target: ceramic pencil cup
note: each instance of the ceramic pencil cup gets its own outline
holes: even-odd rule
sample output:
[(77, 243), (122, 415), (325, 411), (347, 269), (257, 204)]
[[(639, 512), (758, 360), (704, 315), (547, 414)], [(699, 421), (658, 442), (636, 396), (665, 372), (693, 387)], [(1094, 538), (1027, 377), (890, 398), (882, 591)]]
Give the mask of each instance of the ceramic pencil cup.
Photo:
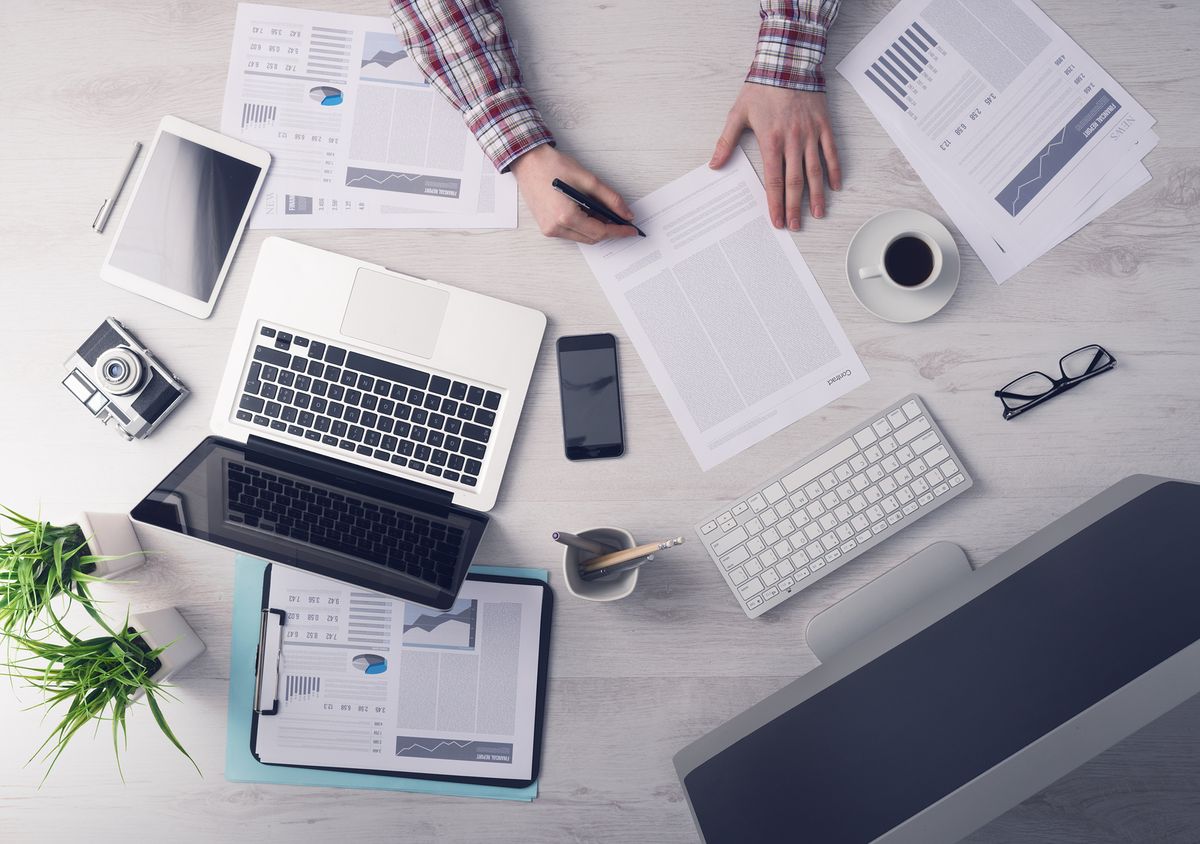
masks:
[[(569, 592), (579, 598), (600, 602), (617, 600), (630, 595), (636, 586), (639, 572), (637, 568), (591, 580), (583, 580), (579, 570), (579, 562), (595, 555), (574, 547), (565, 546), (563, 556), (563, 574)], [(611, 527), (601, 527), (578, 532), (579, 537), (592, 540), (617, 550), (622, 550), (634, 547), (636, 543), (631, 533), (622, 529)]]

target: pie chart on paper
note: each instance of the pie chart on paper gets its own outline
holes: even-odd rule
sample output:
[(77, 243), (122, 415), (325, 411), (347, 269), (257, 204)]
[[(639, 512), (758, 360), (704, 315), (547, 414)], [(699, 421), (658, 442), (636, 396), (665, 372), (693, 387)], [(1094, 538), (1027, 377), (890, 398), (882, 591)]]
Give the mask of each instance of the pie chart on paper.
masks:
[(309, 96), (320, 105), (325, 106), (336, 106), (342, 104), (343, 100), (343, 93), (340, 89), (330, 86), (323, 85), (314, 87), (309, 91)]
[(366, 653), (357, 655), (352, 659), (352, 666), (367, 675), (382, 674), (387, 670), (387, 661), (382, 655)]

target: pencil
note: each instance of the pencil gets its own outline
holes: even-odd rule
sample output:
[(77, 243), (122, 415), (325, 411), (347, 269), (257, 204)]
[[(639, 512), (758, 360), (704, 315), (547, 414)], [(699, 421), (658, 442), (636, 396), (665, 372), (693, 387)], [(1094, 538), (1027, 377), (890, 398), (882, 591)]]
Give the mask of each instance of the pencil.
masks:
[(581, 570), (586, 574), (607, 567), (637, 559), (648, 554), (667, 549), (683, 543), (685, 538), (680, 536), (663, 542), (645, 544), (637, 547), (611, 553), (585, 561), (581, 565)]

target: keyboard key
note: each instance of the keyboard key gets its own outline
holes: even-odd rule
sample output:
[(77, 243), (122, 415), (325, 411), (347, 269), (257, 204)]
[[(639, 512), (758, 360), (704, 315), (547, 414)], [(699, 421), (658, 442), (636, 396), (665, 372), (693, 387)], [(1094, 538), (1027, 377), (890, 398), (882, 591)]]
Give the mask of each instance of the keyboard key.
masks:
[(474, 440), (481, 443), (487, 443), (490, 438), (490, 433), (489, 429), (474, 424), (468, 423), (462, 426), (462, 436), (467, 439)]
[(277, 402), (271, 401), (266, 403), (265, 409), (264, 411), (267, 416), (273, 419), (277, 419), (280, 415), (282, 411), (282, 406)]
[(718, 557), (723, 556), (734, 548), (747, 540), (749, 536), (744, 527), (739, 527), (729, 533), (716, 539), (711, 546), (714, 552)]
[(476, 409), (474, 415), (474, 421), (481, 425), (491, 426), (495, 424), (496, 415), (493, 411), (481, 409)]
[[(758, 554), (765, 550), (765, 545), (762, 539), (757, 536), (750, 538), (746, 545), (746, 546), (750, 554)], [(731, 524), (730, 528), (731, 530), (736, 526)]]
[(854, 435), (854, 439), (861, 448), (865, 448), (875, 442), (878, 438), (873, 429), (869, 427), (860, 431)]
[(265, 406), (266, 402), (261, 398), (255, 396), (243, 395), (239, 403), (239, 408), (257, 413), (261, 412)]
[(241, 421), (246, 421), (248, 422), (253, 420), (254, 414), (244, 410), (238, 410), (236, 413), (236, 418)]
[(429, 390), (441, 396), (448, 395), (451, 383), (450, 380), (441, 376), (433, 376), (429, 383)]
[[(944, 445), (940, 444), (922, 456), (930, 466), (936, 466), (947, 460), (948, 456), (948, 452)], [(944, 470), (942, 474), (946, 474)]]
[(843, 463), (834, 468), (834, 473), (838, 480), (842, 482), (848, 481), (853, 474), (853, 472), (847, 463)]
[(739, 566), (730, 571), (730, 580), (736, 585), (740, 585), (749, 579), (749, 575), (743, 568)]
[(756, 596), (747, 601), (746, 605), (748, 609), (753, 609), (764, 603), (763, 598)]
[(271, 420), (270, 426), (272, 430), (281, 431), (286, 431), (287, 427), (283, 421), (277, 419)]
[(306, 372), (308, 362), (306, 358), (297, 355), (292, 358), (290, 369), (294, 372), (299, 372), (301, 373)]
[(744, 544), (733, 549), (729, 554), (725, 555), (720, 558), (721, 563), (727, 570), (733, 567), (745, 562), (750, 558), (750, 554)]
[(423, 405), (425, 409), (432, 411), (437, 411), (440, 406), (440, 399), (436, 394), (431, 393), (427, 394)]
[(746, 563), (745, 568), (749, 575), (758, 575), (763, 569), (763, 562), (759, 559), (757, 558), (750, 560)]
[(753, 577), (738, 587), (738, 592), (744, 599), (748, 599), (763, 591), (764, 585), (759, 577)]
[(288, 425), (287, 428), (287, 432), (293, 436), (302, 437), (304, 434), (304, 430), (296, 425)]
[(763, 496), (769, 504), (775, 504), (785, 497), (785, 492), (783, 486), (780, 482), (776, 482), (767, 486), (763, 491)]
[(346, 359), (350, 367), (361, 372), (423, 390), (429, 384), (430, 378), (429, 374), (398, 364), (371, 357), (354, 352), (350, 352)]
[(273, 328), (267, 326), (263, 326), (260, 333), (266, 337), (276, 337), (276, 330)]
[(769, 600), (773, 598), (779, 594), (779, 587), (771, 586), (763, 592), (761, 597), (764, 601)]
[(902, 428), (896, 431), (895, 436), (898, 442), (902, 445), (906, 444), (930, 428), (930, 424), (927, 418), (923, 417), (919, 418), (907, 424)]
[(471, 421), (474, 417), (476, 408), (466, 403), (461, 403), (455, 415), (457, 419), (464, 421)]
[(462, 400), (467, 395), (467, 385), (460, 381), (454, 381), (451, 386), (449, 393), (450, 398), (457, 400)]
[(823, 489), (827, 491), (835, 488), (838, 482), (835, 475), (830, 472), (825, 472), (819, 479)]
[(480, 462), (476, 460), (466, 460), (465, 473), (472, 475), (479, 475), (482, 467)]
[(928, 431), (913, 441), (911, 447), (915, 454), (921, 455), (940, 442), (937, 436), (933, 431)]
[(955, 487), (961, 483), (965, 480), (964, 476), (961, 474), (957, 474), (950, 478), (949, 483), (951, 487)]
[(921, 412), (919, 406), (915, 400), (910, 400), (901, 405), (908, 419), (915, 419)]
[(879, 437), (883, 437), (891, 433), (892, 429), (886, 419), (879, 419), (873, 423), (872, 428)]
[(474, 405), (481, 405), (484, 398), (484, 391), (478, 387), (470, 387), (467, 392), (466, 397), (467, 401)]
[(493, 391), (489, 391), (484, 395), (483, 405), (486, 409), (494, 411), (494, 410), (498, 409), (501, 398), (499, 393)]
[(298, 413), (299, 412), (295, 407), (289, 406), (283, 407), (282, 418), (285, 422), (293, 423), (297, 421)]
[(290, 365), (291, 358), (290, 354), (264, 346), (256, 346), (253, 355), (254, 360), (285, 368)]
[(331, 433), (335, 436), (340, 438), (345, 437), (349, 427), (347, 423), (341, 420), (333, 422)]

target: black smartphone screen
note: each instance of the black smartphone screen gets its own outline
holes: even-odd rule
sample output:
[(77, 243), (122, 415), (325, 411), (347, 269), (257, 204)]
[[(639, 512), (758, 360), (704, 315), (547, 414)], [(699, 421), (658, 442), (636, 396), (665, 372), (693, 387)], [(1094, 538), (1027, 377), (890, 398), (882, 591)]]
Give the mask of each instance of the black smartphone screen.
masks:
[(568, 459), (577, 460), (620, 456), (624, 450), (622, 418), (615, 340), (612, 334), (561, 337), (557, 344), (565, 451)]

